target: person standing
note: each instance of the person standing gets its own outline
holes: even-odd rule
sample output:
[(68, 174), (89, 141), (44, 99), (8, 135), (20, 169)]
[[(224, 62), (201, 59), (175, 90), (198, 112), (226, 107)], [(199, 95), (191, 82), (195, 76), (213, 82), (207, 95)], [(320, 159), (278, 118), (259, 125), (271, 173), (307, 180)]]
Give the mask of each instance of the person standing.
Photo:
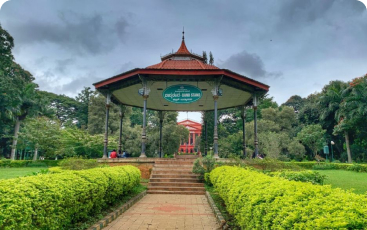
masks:
[(117, 158), (117, 154), (115, 149), (111, 152), (110, 157), (111, 158)]

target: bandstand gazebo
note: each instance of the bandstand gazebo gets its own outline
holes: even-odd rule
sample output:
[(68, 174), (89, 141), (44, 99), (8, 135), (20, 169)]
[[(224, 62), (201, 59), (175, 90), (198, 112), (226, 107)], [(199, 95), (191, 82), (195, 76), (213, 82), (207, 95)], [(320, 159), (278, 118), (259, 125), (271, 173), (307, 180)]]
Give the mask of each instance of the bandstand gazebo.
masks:
[[(258, 98), (266, 94), (269, 90), (269, 86), (239, 74), (227, 69), (221, 69), (213, 65), (205, 64), (203, 56), (190, 52), (186, 47), (183, 33), (181, 45), (178, 50), (161, 57), (160, 63), (143, 68), (137, 68), (98, 82), (94, 84), (95, 88), (106, 97), (106, 124), (105, 129), (104, 152), (103, 158), (107, 158), (109, 106), (111, 102), (123, 106), (143, 107), (142, 149), (140, 157), (146, 157), (145, 149), (146, 137), (146, 110), (149, 109), (159, 111), (160, 117), (160, 135), (162, 140), (162, 124), (163, 120), (162, 111), (214, 111), (214, 156), (218, 158), (217, 110), (236, 107), (242, 107), (243, 133), (243, 148), (244, 154), (246, 154), (245, 137), (245, 106), (252, 106), (254, 110), (255, 154), (258, 155), (257, 124), (257, 112)], [(120, 129), (119, 148), (121, 151), (121, 136), (123, 113), (123, 109), (120, 114)], [(162, 150), (162, 142), (160, 141), (159, 149), (160, 157)]]

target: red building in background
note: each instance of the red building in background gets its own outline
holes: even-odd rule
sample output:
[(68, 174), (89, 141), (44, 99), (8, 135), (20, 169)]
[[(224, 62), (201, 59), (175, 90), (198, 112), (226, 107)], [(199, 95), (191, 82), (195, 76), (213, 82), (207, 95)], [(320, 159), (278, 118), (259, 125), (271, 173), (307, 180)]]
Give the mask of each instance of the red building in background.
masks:
[(195, 152), (196, 149), (199, 153), (199, 150), (195, 148), (195, 144), (201, 134), (202, 126), (200, 123), (187, 119), (177, 123), (177, 124), (185, 126), (189, 131), (190, 132), (189, 134), (188, 143), (183, 143), (182, 141), (178, 151), (178, 152), (191, 153)]

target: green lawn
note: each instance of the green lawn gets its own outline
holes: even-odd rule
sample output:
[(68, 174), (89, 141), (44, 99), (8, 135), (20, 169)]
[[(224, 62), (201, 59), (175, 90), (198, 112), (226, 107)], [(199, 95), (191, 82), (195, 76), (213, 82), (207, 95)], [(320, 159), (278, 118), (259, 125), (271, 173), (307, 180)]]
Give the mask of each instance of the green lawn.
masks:
[(350, 189), (354, 189), (354, 192), (359, 194), (363, 194), (367, 192), (367, 173), (360, 173), (351, 171), (339, 170), (316, 170), (320, 173), (327, 176), (327, 177), (324, 184), (330, 184), (334, 188)]
[(40, 168), (36, 167), (25, 167), (23, 168), (0, 168), (0, 180), (3, 179), (7, 179), (19, 177), (21, 176), (32, 175), (33, 172), (39, 172), (43, 169), (48, 169), (44, 167)]

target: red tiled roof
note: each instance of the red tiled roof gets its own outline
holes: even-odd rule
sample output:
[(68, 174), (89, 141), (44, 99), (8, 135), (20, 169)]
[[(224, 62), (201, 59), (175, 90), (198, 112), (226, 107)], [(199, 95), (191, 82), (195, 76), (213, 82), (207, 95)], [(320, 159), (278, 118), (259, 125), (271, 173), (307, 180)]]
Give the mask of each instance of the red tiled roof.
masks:
[(150, 66), (146, 67), (146, 69), (193, 69), (197, 70), (204, 69), (219, 69), (219, 68), (213, 65), (206, 64), (200, 61), (195, 59), (187, 60), (178, 60), (168, 59), (166, 60), (165, 60), (160, 63)]
[(177, 51), (176, 54), (191, 54), (187, 48), (184, 41), (183, 39), (180, 47)]

